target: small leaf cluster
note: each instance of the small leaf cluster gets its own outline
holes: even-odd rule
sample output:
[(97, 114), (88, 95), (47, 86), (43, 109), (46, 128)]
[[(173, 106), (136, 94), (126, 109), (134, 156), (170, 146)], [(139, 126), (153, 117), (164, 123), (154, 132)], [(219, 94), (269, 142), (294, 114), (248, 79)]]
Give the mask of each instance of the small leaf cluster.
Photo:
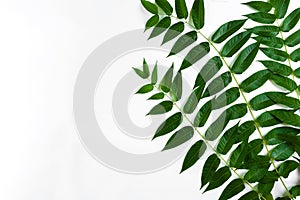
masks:
[[(255, 12), (243, 16), (244, 18), (230, 21), (222, 25), (209, 37), (202, 33), (202, 29), (205, 25), (205, 6), (203, 0), (194, 0), (192, 8), (188, 9), (185, 0), (175, 0), (174, 6), (166, 0), (157, 0), (153, 3), (146, 0), (140, 0), (145, 9), (153, 15), (146, 23), (146, 30), (153, 28), (148, 39), (163, 35), (162, 44), (174, 41), (168, 56), (175, 55), (190, 47), (177, 72), (173, 63), (158, 84), (158, 67), (157, 62), (151, 73), (147, 63), (144, 59), (142, 70), (134, 67), (135, 72), (143, 79), (148, 79), (149, 83), (141, 87), (136, 93), (144, 94), (156, 91), (148, 100), (161, 101), (149, 111), (148, 115), (166, 114), (177, 108), (176, 114), (171, 114), (158, 128), (154, 135), (153, 139), (171, 134), (163, 150), (168, 150), (176, 147), (192, 139), (195, 131), (201, 138), (191, 146), (184, 159), (181, 173), (195, 165), (208, 149), (212, 150), (212, 154), (207, 157), (202, 169), (201, 184), (201, 189), (206, 187), (204, 192), (226, 185), (219, 199), (223, 200), (231, 198), (243, 192), (238, 199), (294, 199), (300, 195), (300, 185), (287, 185), (285, 180), (293, 172), (299, 168), (300, 145), (300, 118), (299, 114), (300, 104), (299, 94), (300, 90), (297, 80), (300, 76), (300, 68), (293, 68), (300, 60), (300, 30), (294, 30), (300, 20), (300, 7), (289, 12), (290, 0), (251, 1), (243, 4), (251, 8)], [(198, 72), (193, 88), (186, 100), (182, 99), (182, 79), (186, 70), (212, 52), (216, 55), (207, 61)], [(275, 197), (273, 189), (275, 184), (281, 185), (286, 191), (281, 197)], [(222, 111), (213, 122), (208, 121), (216, 111)], [(267, 82), (273, 83), (277, 90), (271, 90), (265, 86)], [(240, 77), (247, 71), (248, 76), (239, 83)], [(253, 27), (245, 27), (248, 20), (252, 21)], [(259, 54), (263, 55), (266, 59), (260, 60), (256, 59)], [(189, 126), (181, 126), (184, 120), (188, 122)], [(248, 100), (253, 91), (256, 95)], [(182, 109), (177, 102), (182, 102)], [(190, 114), (195, 114), (193, 120)], [(220, 50), (216, 46), (223, 46)], [(218, 75), (221, 70), (225, 71)], [(233, 60), (230, 64), (229, 59)]]

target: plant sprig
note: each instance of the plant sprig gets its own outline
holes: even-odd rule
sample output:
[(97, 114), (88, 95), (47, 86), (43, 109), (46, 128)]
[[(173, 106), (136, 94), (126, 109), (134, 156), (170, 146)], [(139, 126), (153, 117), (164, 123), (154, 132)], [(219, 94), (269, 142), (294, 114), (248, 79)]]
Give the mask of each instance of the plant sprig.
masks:
[[(176, 147), (192, 138), (194, 130), (198, 132), (202, 140), (195, 143), (188, 152), (184, 161), (182, 171), (186, 170), (196, 163), (209, 146), (214, 152), (205, 163), (202, 173), (202, 187), (208, 183), (206, 191), (223, 185), (231, 176), (231, 171), (239, 178), (231, 181), (224, 190), (219, 199), (228, 199), (245, 190), (244, 184), (248, 185), (252, 190), (239, 199), (268, 199), (273, 198), (272, 191), (275, 182), (279, 180), (286, 191), (287, 196), (278, 199), (293, 199), (299, 195), (299, 186), (287, 186), (283, 179), (299, 167), (299, 160), (294, 155), (295, 161), (289, 159), (296, 153), (300, 155), (299, 129), (300, 125), (300, 117), (296, 112), (300, 109), (299, 88), (295, 81), (295, 77), (299, 77), (300, 69), (293, 70), (291, 63), (300, 61), (300, 50), (296, 49), (289, 55), (287, 46), (297, 46), (300, 42), (298, 38), (300, 31), (295, 32), (285, 39), (282, 32), (288, 32), (297, 25), (300, 17), (300, 9), (295, 10), (286, 16), (289, 5), (289, 0), (272, 0), (268, 2), (256, 1), (244, 3), (258, 12), (245, 15), (249, 20), (257, 22), (258, 26), (247, 28), (243, 32), (238, 31), (245, 25), (247, 19), (234, 20), (224, 24), (210, 37), (205, 36), (201, 30), (205, 24), (205, 10), (203, 0), (195, 0), (190, 13), (188, 12), (185, 0), (175, 0), (175, 8), (176, 16), (173, 15), (174, 9), (167, 0), (157, 0), (153, 3), (142, 0), (142, 4), (150, 13), (155, 14), (146, 22), (146, 30), (153, 27), (149, 39), (165, 33), (163, 44), (177, 38), (168, 56), (176, 55), (199, 40), (199, 34), (205, 41), (195, 45), (184, 58), (173, 80), (174, 65), (167, 71), (158, 87), (159, 91), (148, 99), (163, 99), (166, 95), (170, 100), (161, 102), (151, 110), (148, 114), (163, 114), (171, 111), (174, 106), (178, 108), (180, 112), (173, 114), (159, 127), (153, 139), (166, 135), (178, 128), (182, 122), (183, 118), (189, 122), (191, 126), (181, 128), (171, 136), (164, 150)], [(209, 60), (201, 69), (194, 84), (193, 90), (182, 108), (178, 107), (176, 102), (181, 100), (182, 90), (182, 71), (190, 67), (209, 53), (212, 47), (218, 55)], [(259, 61), (266, 69), (255, 72), (240, 83), (237, 77), (253, 66), (260, 51), (267, 56), (270, 60)], [(205, 125), (213, 111), (226, 108), (218, 118), (210, 125), (203, 135), (196, 130)], [(147, 93), (153, 90), (157, 81), (157, 64), (151, 75), (151, 83), (142, 87), (137, 93)], [(136, 73), (144, 79), (150, 76), (148, 64), (144, 61), (143, 70), (135, 69)], [(266, 90), (261, 88), (269, 80), (279, 86), (280, 92)], [(252, 120), (226, 128), (230, 121), (245, 118), (249, 112)], [(197, 112), (193, 122), (187, 115), (195, 112), (199, 103), (206, 99), (208, 99)], [(264, 91), (248, 101), (247, 94), (253, 91)], [(222, 68), (224, 63), (228, 71), (215, 78), (216, 73)], [(269, 133), (263, 134), (262, 127), (273, 127)], [(245, 103), (232, 105), (241, 96)], [(249, 141), (253, 136), (256, 129), (259, 134), (259, 138)], [(235, 57), (232, 65), (225, 59), (228, 57)], [(260, 116), (255, 116), (255, 110), (264, 110)], [(212, 147), (210, 141), (218, 141), (217, 148)], [(237, 86), (227, 89), (233, 79)], [(287, 94), (296, 91), (297, 98), (291, 97)], [(280, 109), (265, 110), (275, 105), (280, 106)], [(218, 50), (215, 44), (224, 43), (222, 49)], [(244, 47), (246, 43), (254, 38), (254, 43)], [(230, 154), (228, 162), (221, 156)], [(191, 31), (185, 33), (185, 23)], [(247, 170), (246, 174), (241, 174), (240, 169)], [(261, 152), (264, 147), (266, 151), (266, 156)], [(280, 19), (283, 19), (282, 25), (278, 25)], [(172, 17), (176, 22), (172, 26)], [(220, 158), (224, 166), (219, 166), (220, 162)], [(288, 65), (283, 64), (287, 59)], [(205, 173), (209, 174), (209, 177), (205, 177)], [(253, 187), (251, 183), (258, 183)], [(272, 144), (276, 147), (271, 149)], [(280, 34), (281, 38), (275, 36)], [(257, 36), (251, 38), (252, 34)]]

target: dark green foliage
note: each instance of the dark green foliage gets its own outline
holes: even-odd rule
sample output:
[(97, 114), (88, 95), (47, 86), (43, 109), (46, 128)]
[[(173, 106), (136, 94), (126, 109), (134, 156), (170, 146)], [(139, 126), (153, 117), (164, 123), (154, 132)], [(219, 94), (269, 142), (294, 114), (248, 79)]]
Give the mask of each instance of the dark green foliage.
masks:
[[(244, 15), (245, 19), (232, 20), (222, 25), (209, 37), (202, 33), (205, 23), (205, 0), (194, 0), (188, 9), (186, 0), (176, 0), (172, 2), (167, 0), (155, 0), (156, 4), (144, 1), (141, 2), (152, 17), (146, 22), (146, 29), (153, 28), (150, 38), (164, 34), (162, 44), (173, 42), (172, 48), (168, 56), (176, 55), (189, 48), (175, 74), (173, 64), (156, 87), (158, 80), (157, 64), (150, 75), (149, 65), (144, 61), (143, 70), (134, 68), (135, 72), (143, 79), (151, 79), (149, 84), (145, 84), (140, 93), (146, 93), (157, 90), (149, 99), (154, 100), (161, 100), (148, 114), (160, 114), (173, 111), (177, 112), (166, 119), (155, 133), (154, 138), (167, 135), (172, 132), (163, 150), (172, 149), (192, 139), (195, 130), (202, 139), (192, 145), (185, 157), (181, 172), (191, 168), (205, 153), (208, 147), (210, 151), (201, 173), (201, 188), (208, 184), (205, 192), (224, 185), (226, 187), (218, 199), (228, 199), (233, 198), (245, 189), (246, 184), (251, 189), (239, 198), (243, 200), (247, 199), (293, 199), (300, 194), (300, 186), (288, 186), (284, 194), (277, 198), (273, 194), (274, 183), (285, 185), (285, 178), (289, 178), (291, 173), (299, 167), (300, 145), (300, 111), (299, 89), (300, 67), (296, 65), (300, 58), (300, 30), (292, 30), (298, 25), (300, 16), (300, 8), (288, 9), (290, 0), (249, 1), (243, 4), (255, 10)], [(194, 83), (192, 91), (188, 91), (188, 98), (182, 98), (183, 78)], [(189, 71), (194, 66), (198, 75), (194, 81), (185, 75), (185, 70)], [(202, 66), (200, 64), (208, 54), (214, 56)], [(236, 174), (238, 179), (230, 180), (231, 174)], [(264, 56), (265, 60), (258, 60), (256, 55)], [(267, 88), (271, 81), (276, 88)], [(256, 22), (251, 25), (246, 24), (247, 20)], [(183, 119), (188, 125), (183, 126)], [(269, 127), (268, 133), (264, 127)], [(228, 57), (232, 57), (229, 62)]]

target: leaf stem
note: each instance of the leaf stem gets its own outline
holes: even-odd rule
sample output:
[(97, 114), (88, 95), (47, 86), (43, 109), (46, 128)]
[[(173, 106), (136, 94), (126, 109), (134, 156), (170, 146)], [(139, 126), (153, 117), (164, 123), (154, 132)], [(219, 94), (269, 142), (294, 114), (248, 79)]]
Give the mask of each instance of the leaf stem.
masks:
[[(209, 147), (212, 151), (213, 150), (216, 155), (222, 160), (224, 164), (240, 178), (246, 184), (254, 191), (263, 199), (266, 200), (266, 198), (253, 186), (246, 180), (244, 179), (242, 175), (239, 174), (235, 168), (231, 167), (229, 163), (226, 160), (210, 143), (205, 137), (199, 130), (197, 127), (195, 127), (193, 123), (189, 117), (187, 116), (176, 102), (174, 102), (173, 98), (166, 94), (167, 98), (174, 103), (174, 105), (184, 117), (190, 124), (198, 134)], [(162, 92), (157, 85), (154, 85), (155, 88), (160, 92)], [(148, 80), (150, 81), (149, 78)]]
[[(266, 141), (258, 123), (254, 114), (251, 106), (249, 102), (246, 97), (245, 93), (244, 92), (241, 88), (239, 83), (235, 75), (232, 71), (230, 66), (226, 60), (222, 55), (221, 53), (217, 48), (214, 43), (199, 30), (197, 30), (197, 33), (199, 33), (215, 50), (221, 58), (227, 67), (237, 86), (247, 106), (251, 116), (254, 122), (256, 128), (260, 136), (263, 141), (264, 148), (266, 149), (268, 156), (269, 157), (273, 167), (277, 174), (279, 174), (278, 171), (278, 170), (273, 158), (272, 158)], [(284, 181), (280, 175), (279, 177), (280, 181), (285, 189), (288, 195), (291, 199), (294, 199), (292, 195), (290, 193)], [(190, 23), (186, 21), (183, 22), (185, 23), (191, 27), (193, 29), (195, 29), (193, 25)], [(181, 20), (175, 16), (170, 16), (178, 20)]]

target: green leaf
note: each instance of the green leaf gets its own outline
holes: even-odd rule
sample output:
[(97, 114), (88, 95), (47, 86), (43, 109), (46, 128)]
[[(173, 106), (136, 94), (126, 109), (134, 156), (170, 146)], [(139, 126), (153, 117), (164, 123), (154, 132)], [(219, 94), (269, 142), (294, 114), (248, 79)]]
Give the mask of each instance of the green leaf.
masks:
[(221, 114), (216, 121), (211, 124), (207, 130), (205, 134), (206, 139), (210, 141), (212, 141), (219, 137), (219, 136), (225, 128), (230, 120), (234, 120), (243, 117), (247, 112), (247, 105), (245, 104), (237, 104), (230, 107)]
[(231, 181), (224, 190), (221, 195), (219, 199), (220, 200), (227, 200), (238, 194), (244, 190), (245, 188), (245, 186), (243, 180), (239, 179), (234, 179), (236, 180)]
[(156, 26), (155, 26), (150, 35), (148, 39), (150, 39), (156, 37), (166, 31), (169, 26), (170, 28), (171, 22), (171, 21), (170, 17), (164, 17), (164, 18), (160, 20)]
[(292, 91), (296, 90), (297, 86), (297, 84), (291, 79), (287, 77), (286, 77), (279, 75), (273, 74), (270, 76), (270, 80), (272, 80), (275, 84), (284, 88), (292, 92)]
[(256, 129), (254, 121), (247, 121), (245, 122), (239, 126), (238, 131), (238, 136), (236, 138), (235, 143), (238, 143), (242, 141), (247, 140), (250, 136)]
[(205, 12), (204, 1), (202, 0), (195, 0), (192, 7), (191, 14), (194, 26), (195, 26), (195, 28), (199, 30), (199, 29), (203, 28), (203, 27), (205, 23)]
[(213, 141), (219, 137), (219, 136), (227, 125), (230, 120), (227, 113), (225, 111), (210, 125), (205, 134), (206, 139), (210, 141)]
[(260, 110), (276, 104), (273, 100), (268, 97), (268, 93), (265, 93), (258, 95), (252, 99), (249, 101), (251, 102), (249, 102), (253, 110)]
[(203, 42), (192, 48), (185, 57), (181, 65), (180, 70), (183, 70), (189, 67), (201, 59), (209, 53), (210, 49), (209, 43), (207, 42)]
[(174, 64), (172, 64), (172, 65), (168, 70), (162, 79), (159, 86), (163, 92), (167, 93), (169, 92), (172, 85), (172, 81), (173, 75)]
[(230, 159), (229, 163), (231, 167), (239, 168), (244, 164), (245, 160), (248, 150), (248, 145), (246, 141), (245, 141), (241, 143), (232, 153), (230, 157)]
[(149, 66), (145, 59), (143, 59), (143, 72), (145, 75), (145, 76), (149, 77), (150, 75)]
[(293, 12), (288, 15), (282, 23), (280, 29), (281, 27), (282, 31), (287, 32), (294, 28), (297, 24), (300, 18), (300, 8), (298, 8), (293, 11)]
[(146, 23), (145, 27), (145, 31), (149, 29), (150, 28), (151, 28), (156, 25), (159, 21), (159, 16), (157, 15), (155, 15), (151, 17)]
[(263, 179), (260, 180), (261, 183), (271, 183), (278, 180), (279, 177), (276, 171), (275, 170), (273, 171), (267, 171), (264, 176)]
[(300, 101), (298, 99), (291, 97), (286, 96), (286, 94), (285, 93), (275, 92), (270, 92), (272, 93), (267, 93), (267, 95), (270, 99), (278, 104), (280, 104), (286, 106), (290, 108), (299, 109), (300, 107)]
[(278, 172), (279, 176), (281, 176), (285, 178), (288, 178), (289, 174), (293, 171), (297, 169), (299, 167), (299, 163), (296, 162), (291, 160), (288, 160), (284, 162), (278, 167)]
[(227, 39), (229, 37), (237, 31), (245, 24), (246, 20), (235, 20), (224, 24), (219, 28), (217, 30), (212, 36), (211, 38), (214, 43), (220, 43)]
[(213, 80), (207, 87), (203, 94), (202, 98), (204, 98), (215, 94), (219, 92), (225, 88), (230, 82), (231, 84), (232, 78), (230, 72), (225, 72)]
[(221, 168), (216, 171), (211, 179), (209, 184), (205, 191), (206, 192), (213, 189), (217, 188), (224, 184), (231, 176), (231, 172), (229, 168), (226, 166)]
[(273, 0), (272, 3), (272, 4), (275, 9), (275, 14), (279, 20), (280, 19), (283, 18), (285, 16), (288, 9), (288, 8), (290, 1), (291, 0)]
[(250, 39), (251, 33), (247, 31), (246, 31), (238, 34), (232, 38), (224, 45), (222, 49), (221, 54), (224, 57), (232, 57), (246, 42)]
[(176, 129), (182, 122), (183, 118), (182, 119), (182, 114), (179, 112), (178, 112), (169, 117), (166, 121), (161, 124), (157, 130), (152, 140), (156, 138), (167, 134)]
[(261, 51), (268, 57), (275, 60), (283, 62), (286, 61), (289, 56), (285, 51), (280, 50), (272, 48), (260, 48)]
[(282, 48), (284, 43), (283, 39), (276, 37), (270, 37), (259, 36), (252, 38), (254, 39), (258, 42), (267, 46), (274, 48)]
[(257, 35), (268, 37), (272, 37), (276, 36), (280, 32), (280, 28), (276, 26), (270, 25), (272, 26), (257, 26), (253, 28), (249, 29), (246, 29), (249, 31)]
[(148, 100), (159, 100), (164, 98), (164, 93), (160, 92), (162, 93), (159, 93), (155, 94), (148, 98)]
[(281, 144), (280, 144), (273, 149), (271, 150), (270, 155), (271, 157), (277, 161), (283, 161), (289, 158), (294, 152), (294, 151), (288, 144), (284, 143), (283, 143)]
[(265, 24), (273, 24), (275, 21), (276, 20), (276, 16), (275, 15), (263, 12), (256, 12), (258, 13), (254, 13), (246, 15), (244, 15), (253, 21)]
[(194, 134), (194, 130), (193, 127), (189, 126), (185, 126), (187, 127), (184, 127), (179, 130), (172, 135), (166, 144), (163, 150), (163, 151), (175, 148), (188, 141), (192, 138)]
[(239, 200), (251, 200), (249, 199), (254, 200), (259, 200), (259, 196), (258, 196), (257, 192), (253, 191), (251, 191), (247, 193), (243, 195), (243, 196), (238, 199)]
[(279, 144), (285, 141), (281, 139), (280, 140), (281, 136), (289, 135), (293, 135), (296, 136), (300, 131), (299, 129), (297, 129), (290, 127), (277, 127), (270, 131), (265, 135), (266, 144), (271, 145)]
[(266, 168), (270, 168), (268, 167), (272, 164), (270, 164), (270, 160), (269, 156), (263, 156), (259, 155), (251, 157), (248, 156), (243, 167), (243, 168), (248, 169), (250, 169), (255, 167)]
[(175, 0), (175, 10), (178, 18), (180, 19), (184, 18), (185, 19), (187, 18), (188, 14), (187, 6), (186, 5), (185, 0)]
[(256, 10), (263, 12), (268, 12), (272, 9), (272, 5), (266, 2), (258, 1), (250, 1), (252, 2), (242, 3), (242, 4), (246, 5)]
[(167, 0), (155, 0), (156, 4), (168, 15), (172, 15), (173, 9), (172, 7)]
[(152, 108), (147, 115), (154, 115), (163, 114), (168, 112), (172, 110), (173, 106), (173, 102), (171, 101), (164, 101), (160, 103)]
[(248, 144), (248, 146), (249, 152), (248, 150), (247, 156), (254, 157), (258, 155), (262, 150), (264, 146), (263, 147), (263, 143), (262, 139), (256, 139), (252, 141)]
[(298, 78), (300, 78), (300, 68), (299, 68), (294, 71), (294, 75)]
[(281, 121), (273, 116), (273, 115), (270, 114), (270, 112), (265, 112), (261, 114), (257, 119), (257, 123), (262, 127), (268, 127), (276, 125), (281, 123)]
[(183, 22), (179, 22), (175, 24), (170, 27), (166, 33), (163, 39), (162, 45), (170, 41), (175, 38), (179, 35), (184, 31), (184, 27), (185, 27)]
[(217, 56), (216, 56), (212, 58), (206, 63), (198, 74), (194, 85), (194, 88), (198, 87), (196, 86), (204, 85), (220, 70), (223, 65), (221, 58)]
[(258, 61), (260, 62), (267, 68), (274, 73), (279, 74), (283, 76), (287, 76), (291, 75), (293, 71), (290, 66), (273, 61), (268, 61), (264, 60), (266, 61)]
[(242, 73), (251, 65), (257, 54), (259, 49), (259, 43), (255, 43), (248, 46), (240, 52), (232, 67), (232, 72), (236, 74), (240, 74)]
[(178, 53), (193, 43), (197, 40), (197, 33), (196, 31), (192, 31), (185, 34), (178, 39), (173, 46), (168, 56), (168, 57), (174, 55)]
[(211, 154), (207, 159), (203, 167), (201, 178), (201, 188), (211, 181), (212, 178), (218, 168), (220, 164), (220, 160), (216, 154)]
[(271, 114), (280, 120), (285, 123), (293, 126), (300, 127), (300, 116), (296, 114), (294, 114), (294, 111), (284, 110), (272, 110), (274, 111), (270, 111), (270, 115)]
[(268, 170), (269, 169), (263, 168), (253, 168), (251, 169), (245, 174), (244, 179), (248, 181), (249, 183), (253, 183), (258, 182), (262, 179)]
[(275, 183), (275, 180), (274, 182), (264, 183), (260, 183), (258, 184), (258, 188), (259, 192), (263, 194), (264, 195), (269, 195), (273, 188)]
[(247, 111), (247, 105), (244, 103), (240, 103), (242, 104), (237, 104), (230, 107), (226, 110), (227, 113), (230, 120), (233, 120), (238, 119), (246, 115)]
[(289, 37), (286, 38), (285, 43), (287, 46), (292, 47), (293, 47), (299, 44), (300, 42), (300, 30), (297, 31), (289, 36)]
[(174, 79), (172, 85), (171, 91), (171, 95), (173, 98), (173, 99), (175, 102), (181, 99), (182, 95), (182, 76), (181, 72), (177, 72), (177, 74)]
[(193, 91), (190, 95), (185, 104), (183, 110), (184, 112), (190, 114), (194, 111), (198, 104), (201, 98), (202, 93), (204, 88), (204, 85), (200, 86), (199, 86), (195, 89)]
[(238, 122), (236, 125), (226, 131), (223, 135), (219, 140), (219, 142), (217, 146), (217, 152), (219, 152), (221, 154), (226, 155), (232, 147), (235, 142), (235, 139), (238, 134), (238, 130), (239, 124)]
[(181, 173), (189, 168), (195, 164), (201, 157), (205, 152), (207, 147), (205, 143), (201, 140), (197, 142), (196, 142), (189, 150), (184, 160), (182, 168), (180, 173)]
[(150, 2), (145, 0), (141, 0), (141, 2), (144, 8), (148, 11), (153, 14), (158, 14), (158, 9), (156, 5)]
[(263, 85), (264, 85), (267, 80), (268, 80), (271, 75), (270, 71), (268, 70), (262, 70), (255, 73), (243, 81), (240, 86), (242, 90), (248, 93), (253, 91), (257, 89)]
[(296, 62), (300, 61), (300, 48), (295, 50), (290, 54), (290, 59), (295, 62)]
[(297, 198), (295, 197), (300, 196), (300, 185), (299, 185), (292, 187), (290, 190), (290, 192), (294, 198)]
[(152, 84), (156, 84), (157, 82), (157, 78), (158, 74), (157, 69), (157, 61), (153, 69), (151, 77), (151, 82)]
[(212, 100), (212, 109), (215, 110), (226, 106), (229, 105), (235, 101), (240, 97), (240, 93), (238, 88), (236, 87), (234, 87), (227, 90), (221, 94), (216, 98)]
[(203, 127), (207, 121), (207, 120), (209, 117), (211, 113), (212, 109), (211, 101), (209, 101), (205, 103), (200, 109), (196, 115), (194, 121), (194, 126), (197, 127)]
[(151, 92), (154, 88), (152, 84), (148, 84), (143, 86), (135, 93), (138, 94), (143, 94)]
[(147, 79), (148, 78), (147, 74), (146, 74), (141, 70), (137, 68), (133, 68), (135, 67), (131, 68), (134, 70), (137, 75), (144, 79)]

